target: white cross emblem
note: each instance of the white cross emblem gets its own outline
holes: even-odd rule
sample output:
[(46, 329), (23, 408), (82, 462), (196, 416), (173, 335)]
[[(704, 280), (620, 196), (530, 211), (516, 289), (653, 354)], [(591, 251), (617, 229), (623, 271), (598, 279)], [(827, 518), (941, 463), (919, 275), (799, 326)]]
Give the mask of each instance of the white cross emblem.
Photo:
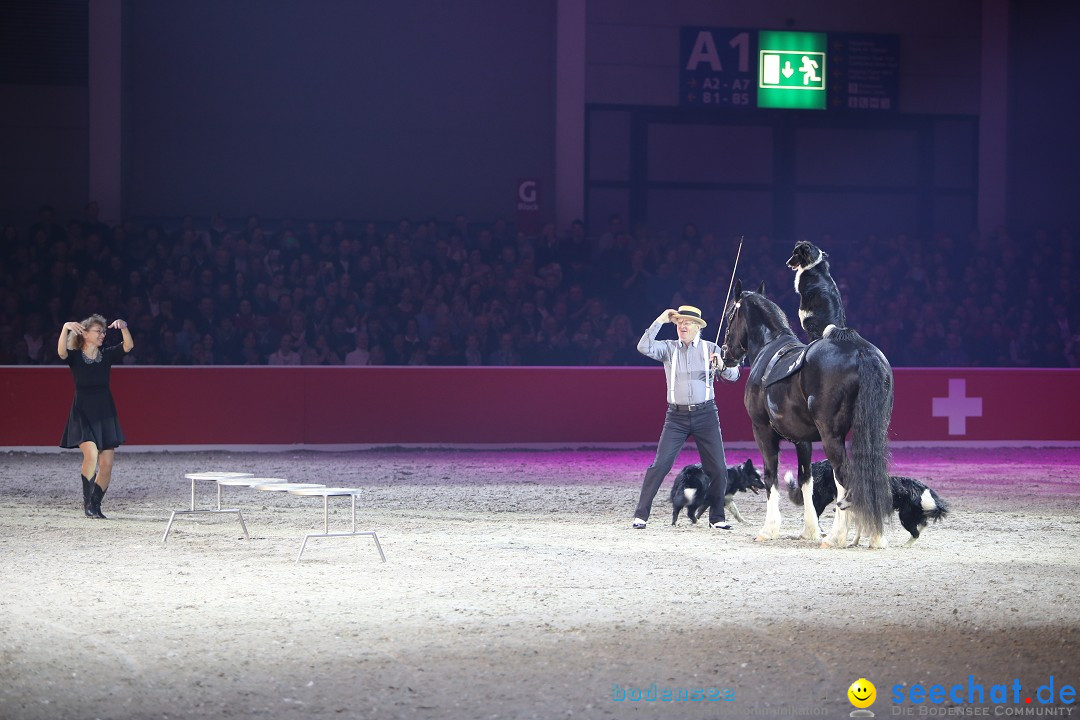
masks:
[(932, 397), (932, 417), (948, 417), (948, 435), (966, 435), (966, 417), (982, 417), (982, 397), (966, 397), (966, 379), (948, 379), (948, 397)]

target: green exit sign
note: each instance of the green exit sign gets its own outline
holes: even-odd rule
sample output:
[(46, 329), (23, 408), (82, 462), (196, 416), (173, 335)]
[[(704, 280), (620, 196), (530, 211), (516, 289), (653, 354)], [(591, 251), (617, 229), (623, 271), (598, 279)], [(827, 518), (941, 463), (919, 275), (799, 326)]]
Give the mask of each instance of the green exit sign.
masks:
[(761, 31), (759, 35), (758, 94), (758, 106), (772, 108), (826, 109), (826, 59), (827, 39), (824, 33)]

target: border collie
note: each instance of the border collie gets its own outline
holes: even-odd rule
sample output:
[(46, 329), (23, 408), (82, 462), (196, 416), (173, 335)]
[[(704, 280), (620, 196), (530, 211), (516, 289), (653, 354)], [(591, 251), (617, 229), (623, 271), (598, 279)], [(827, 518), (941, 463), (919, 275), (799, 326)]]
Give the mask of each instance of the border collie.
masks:
[[(673, 506), (672, 525), (676, 524), (680, 511), (685, 507), (688, 519), (695, 524), (709, 506), (707, 496), (710, 481), (701, 464), (697, 463), (684, 467), (676, 477), (671, 492), (671, 501)], [(750, 491), (756, 494), (765, 487), (759, 472), (754, 466), (751, 459), (747, 459), (742, 465), (728, 465), (728, 481), (725, 497), (725, 514), (729, 514), (739, 522), (746, 523), (734, 503), (734, 493)]]
[[(930, 521), (936, 522), (946, 517), (950, 506), (931, 489), (917, 479), (890, 475), (890, 482), (894, 512), (898, 512), (901, 524), (912, 536), (904, 546), (909, 546), (917, 540)], [(815, 511), (819, 517), (829, 504), (836, 500), (837, 492), (833, 469), (828, 459), (812, 463), (811, 470)], [(794, 503), (801, 506), (804, 501), (796, 478), (789, 470), (785, 475), (789, 498)], [(859, 543), (861, 531), (857, 527), (854, 545)]]
[(839, 290), (829, 271), (828, 254), (808, 241), (800, 241), (795, 246), (787, 265), (795, 271), (794, 288), (800, 297), (799, 316), (801, 325), (811, 340), (820, 339), (830, 324), (839, 327), (846, 327), (845, 313)]

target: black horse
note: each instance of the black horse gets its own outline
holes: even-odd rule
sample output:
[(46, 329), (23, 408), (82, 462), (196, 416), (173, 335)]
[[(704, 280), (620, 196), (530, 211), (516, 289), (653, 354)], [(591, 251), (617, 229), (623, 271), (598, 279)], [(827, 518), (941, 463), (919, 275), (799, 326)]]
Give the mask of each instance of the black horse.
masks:
[[(768, 493), (766, 520), (756, 539), (760, 541), (777, 539), (781, 523), (777, 477), (780, 440), (785, 438), (795, 444), (798, 458), (798, 481), (804, 495), (804, 539), (816, 541), (822, 538), (812, 500), (811, 463), (812, 442), (820, 440), (828, 459), (837, 470), (838, 508), (830, 534), (822, 541), (822, 547), (843, 547), (847, 543), (849, 509), (860, 528), (870, 533), (870, 547), (885, 547), (884, 522), (891, 514), (892, 502), (888, 471), (887, 433), (893, 405), (893, 379), (891, 366), (881, 351), (853, 330), (841, 327), (807, 346), (798, 340), (781, 308), (764, 296), (764, 282), (757, 292), (743, 292), (740, 280), (735, 287), (721, 358), (727, 367), (736, 366), (745, 356), (751, 368), (745, 387), (744, 401), (764, 463), (764, 480)], [(849, 454), (845, 439), (850, 431), (852, 435)]]

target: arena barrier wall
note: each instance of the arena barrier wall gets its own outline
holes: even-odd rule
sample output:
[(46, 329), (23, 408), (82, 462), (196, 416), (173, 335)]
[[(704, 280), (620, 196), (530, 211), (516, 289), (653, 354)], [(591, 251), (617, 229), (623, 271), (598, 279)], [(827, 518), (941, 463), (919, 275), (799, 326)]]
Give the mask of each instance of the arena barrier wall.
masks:
[[(112, 372), (112, 389), (130, 446), (584, 446), (656, 444), (664, 415), (664, 375), (660, 366), (637, 368), (575, 368), (294, 367), (116, 367)], [(1080, 370), (906, 368), (895, 370), (895, 403), (890, 432), (892, 442), (916, 444), (1080, 445), (1080, 424), (1074, 409), (1080, 394)], [(5, 406), (0, 421), (0, 447), (56, 447), (71, 404), (73, 385), (67, 367), (6, 367), (0, 367), (0, 394)], [(742, 399), (743, 379), (733, 384), (718, 383), (718, 403), (724, 437), (729, 445), (754, 442)]]

